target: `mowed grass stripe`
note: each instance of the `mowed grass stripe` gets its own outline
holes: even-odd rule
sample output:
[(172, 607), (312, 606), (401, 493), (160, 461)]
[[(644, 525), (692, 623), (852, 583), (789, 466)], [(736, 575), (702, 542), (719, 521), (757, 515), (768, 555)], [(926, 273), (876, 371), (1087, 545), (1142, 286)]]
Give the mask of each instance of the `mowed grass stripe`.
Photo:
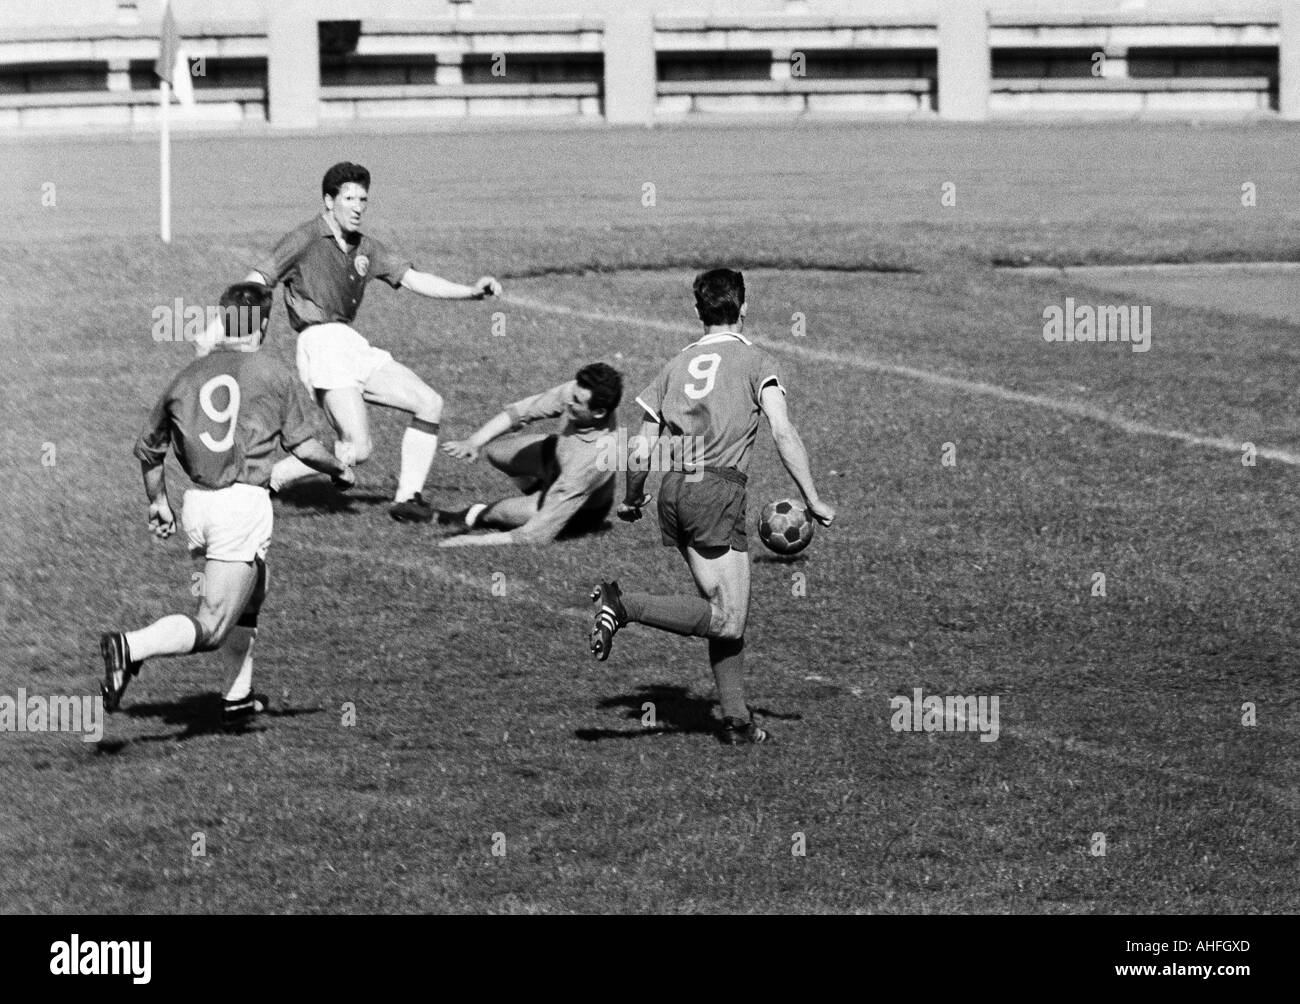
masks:
[[(1001, 733), (1031, 746), (1046, 746), (1055, 752), (1092, 759), (1113, 766), (1158, 774), (1183, 783), (1220, 789), (1226, 782), (1202, 774), (1153, 763), (1143, 758), (1126, 756), (1112, 749), (1072, 737), (1061, 737), (1040, 729), (1021, 727), (1002, 727)], [(368, 565), (381, 564), (413, 571), (450, 584), (465, 585), (484, 592), (490, 591), (492, 583), (485, 579), (465, 573), (454, 572), (431, 560), (410, 560), (380, 554), (370, 549), (302, 542), (295, 542), (294, 549), (328, 558), (352, 559)], [(572, 608), (558, 608), (525, 591), (518, 593), (511, 590), (508, 601), (540, 609), (555, 617), (573, 621), (587, 620), (588, 614)], [(1282, 805), (1295, 810), (1300, 809), (1300, 795), (1261, 780), (1250, 782), (1255, 790)], [(839, 680), (820, 676), (815, 678), (843, 687), (856, 698), (860, 696), (861, 688), (851, 687)], [(972, 732), (977, 730), (977, 723), (969, 722), (958, 708), (957, 713)]]
[[(960, 378), (929, 370), (892, 363), (867, 356), (822, 350), (751, 336), (751, 341), (768, 350), (812, 361), (901, 377), (927, 384), (1045, 409), (1111, 426), (1131, 435), (1171, 439), (1192, 446), (1240, 454), (1246, 440), (1204, 435), (1160, 427), (1079, 402), (1017, 391), (996, 384)], [(507, 294), (502, 300), (527, 310), (564, 315), (601, 323), (638, 326), (652, 330), (679, 335), (697, 334), (698, 328), (627, 314), (612, 314), (591, 310), (583, 310)], [(1300, 466), (1300, 455), (1280, 448), (1256, 446), (1256, 456), (1294, 466)]]

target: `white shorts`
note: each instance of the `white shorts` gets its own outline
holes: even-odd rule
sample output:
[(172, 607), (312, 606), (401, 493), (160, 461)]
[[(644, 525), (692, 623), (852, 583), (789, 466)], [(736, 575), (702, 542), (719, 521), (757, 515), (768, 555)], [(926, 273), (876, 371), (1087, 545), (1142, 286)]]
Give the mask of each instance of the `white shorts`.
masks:
[(351, 387), (361, 390), (375, 371), (393, 358), (389, 352), (372, 347), (364, 337), (346, 324), (333, 322), (308, 326), (297, 337), (297, 366), (301, 381), (312, 392)]
[(236, 483), (218, 490), (190, 489), (184, 493), (182, 519), (191, 556), (221, 561), (251, 562), (258, 558), (265, 559), (272, 537), (273, 515), (268, 489), (241, 483)]

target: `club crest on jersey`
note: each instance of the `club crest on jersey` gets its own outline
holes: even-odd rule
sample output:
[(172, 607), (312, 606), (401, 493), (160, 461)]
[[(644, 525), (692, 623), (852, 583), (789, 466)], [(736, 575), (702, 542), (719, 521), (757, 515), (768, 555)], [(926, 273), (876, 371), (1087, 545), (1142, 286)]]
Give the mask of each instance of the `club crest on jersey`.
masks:
[(368, 256), (358, 254), (354, 261), (355, 269), (359, 276), (364, 277), (367, 273), (369, 264), (369, 260)]

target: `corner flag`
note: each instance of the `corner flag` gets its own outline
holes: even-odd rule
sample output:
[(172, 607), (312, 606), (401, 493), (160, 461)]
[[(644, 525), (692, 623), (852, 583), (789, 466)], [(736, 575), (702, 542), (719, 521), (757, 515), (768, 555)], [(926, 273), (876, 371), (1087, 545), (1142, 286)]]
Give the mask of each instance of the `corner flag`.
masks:
[(192, 105), (194, 101), (192, 81), (187, 58), (181, 42), (169, 0), (164, 0), (162, 22), (160, 34), (160, 53), (154, 65), (154, 73), (173, 88), (179, 101), (184, 105)]
[(164, 0), (160, 39), (160, 51), (154, 66), (155, 74), (159, 77), (160, 127), (160, 237), (165, 244), (171, 242), (170, 128), (169, 123), (170, 94), (173, 84), (180, 102), (186, 106), (194, 104), (192, 83), (188, 61), (182, 48), (178, 31), (169, 0)]

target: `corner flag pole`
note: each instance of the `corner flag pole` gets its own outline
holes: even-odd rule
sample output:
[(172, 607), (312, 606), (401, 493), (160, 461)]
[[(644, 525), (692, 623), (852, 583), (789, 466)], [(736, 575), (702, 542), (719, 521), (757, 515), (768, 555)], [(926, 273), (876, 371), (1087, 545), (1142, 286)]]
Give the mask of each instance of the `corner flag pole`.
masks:
[(174, 88), (181, 102), (188, 105), (194, 103), (188, 63), (183, 51), (170, 0), (163, 0), (159, 40), (159, 55), (154, 65), (154, 71), (159, 79), (160, 123), (160, 235), (163, 243), (171, 243), (171, 231), (170, 124), (169, 120), (171, 95)]
[(170, 147), (169, 111), (170, 99), (170, 84), (163, 78), (159, 85), (160, 107), (160, 235), (163, 242), (169, 244), (171, 240), (171, 208)]

